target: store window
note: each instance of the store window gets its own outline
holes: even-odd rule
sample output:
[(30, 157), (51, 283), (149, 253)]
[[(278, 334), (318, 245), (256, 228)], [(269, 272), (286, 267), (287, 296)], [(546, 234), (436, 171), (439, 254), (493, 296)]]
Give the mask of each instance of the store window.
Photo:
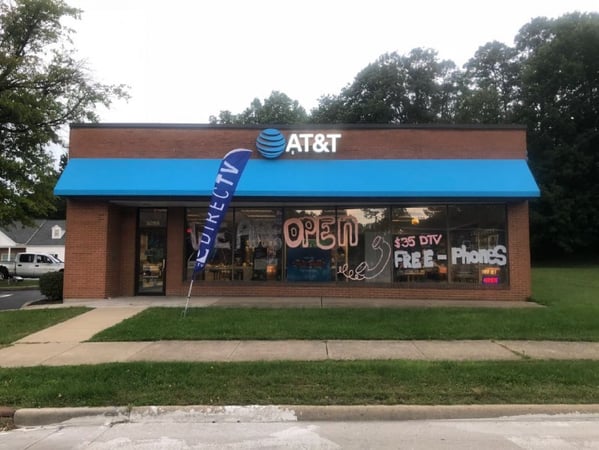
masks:
[[(199, 278), (206, 281), (233, 281), (240, 282), (263, 281), (366, 283), (432, 284), (486, 286), (504, 285), (508, 283), (508, 261), (506, 237), (506, 207), (502, 204), (434, 205), (344, 208), (334, 206), (323, 208), (294, 208), (244, 207), (231, 208), (225, 217), (204, 271)], [(191, 277), (208, 208), (188, 208), (186, 216), (186, 277)]]
[(320, 282), (335, 281), (336, 265), (335, 260), (339, 243), (335, 209), (293, 209), (287, 208), (285, 212), (285, 221), (283, 227), (283, 235), (285, 244), (286, 256), (285, 266), (286, 270), (285, 280), (293, 282), (298, 281)]
[(355, 226), (355, 242), (350, 239), (345, 239), (337, 247), (336, 253), (337, 269), (337, 281), (391, 282), (392, 241), (389, 231), (389, 208), (374, 208), (337, 209), (337, 222), (346, 225), (346, 231), (352, 231)]
[[(208, 263), (199, 278), (206, 281), (267, 281), (280, 280), (282, 271), (282, 240), (281, 236), (282, 224), (282, 210), (278, 208), (232, 208), (227, 213), (221, 225), (214, 248), (208, 257)], [(186, 273), (187, 279), (191, 279), (207, 213), (207, 208), (188, 208), (186, 216)]]
[(424, 282), (447, 282), (448, 275), (447, 211), (445, 206), (412, 206), (408, 207), (393, 207), (392, 212), (392, 223), (391, 227), (394, 251), (393, 258), (393, 281), (401, 283)]
[[(207, 260), (209, 261), (204, 270), (198, 278), (207, 281), (225, 281), (233, 279), (233, 265), (234, 231), (234, 219), (233, 212), (229, 211), (224, 217), (212, 250)], [(198, 249), (207, 215), (207, 208), (189, 208), (187, 212), (186, 260), (187, 274), (189, 280), (192, 274)]]
[(461, 283), (492, 286), (497, 285), (503, 285), (508, 283), (508, 261), (506, 237), (506, 210), (505, 205), (449, 205), (448, 214), (451, 268), (450, 273), (450, 282), (455, 283)]
[(270, 281), (281, 280), (282, 268), (282, 210), (278, 208), (236, 208), (235, 213), (235, 247), (233, 264), (234, 270), (234, 279), (244, 281)]

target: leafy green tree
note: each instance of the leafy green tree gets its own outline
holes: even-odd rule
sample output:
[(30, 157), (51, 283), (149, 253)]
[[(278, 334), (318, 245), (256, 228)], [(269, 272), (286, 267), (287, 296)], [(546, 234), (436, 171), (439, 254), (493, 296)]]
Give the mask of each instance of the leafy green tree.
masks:
[(523, 27), (516, 39), (516, 46), (522, 57), (522, 78), (519, 114), (522, 122), (527, 124), (529, 138), (528, 147), (530, 162), (542, 192), (541, 201), (534, 202), (531, 216), (533, 249), (537, 256), (587, 252), (597, 254), (599, 247), (599, 14), (572, 13), (556, 19), (536, 18)]
[[(66, 199), (63, 197), (59, 197), (53, 196), (53, 208), (43, 217), (47, 219), (64, 220), (66, 217)], [(58, 180), (64, 171), (67, 165), (68, 161), (68, 153), (64, 153), (60, 155), (59, 162), (59, 166), (56, 175), (52, 181), (53, 187), (58, 181)]]
[(324, 95), (319, 98), (318, 106), (312, 110), (310, 116), (312, 122), (317, 123), (329, 124), (340, 123), (350, 123), (347, 117), (347, 112), (342, 97), (338, 95), (327, 94), (329, 95)]
[(518, 103), (520, 91), (520, 63), (518, 51), (499, 42), (493, 41), (480, 47), (475, 54), (465, 65), (466, 70), (464, 74), (464, 87), (462, 94), (461, 104), (455, 118), (456, 122), (495, 124), (502, 123), (511, 123), (514, 119), (515, 109)]
[(317, 107), (312, 112), (313, 121), (336, 123), (342, 122), (351, 123), (430, 123), (448, 119), (452, 111), (456, 93), (455, 64), (450, 61), (439, 61), (435, 50), (415, 48), (406, 57), (395, 52), (384, 54), (357, 74), (352, 84), (345, 87), (338, 96), (322, 96)]
[(100, 104), (108, 106), (113, 98), (126, 97), (124, 87), (99, 84), (93, 81), (83, 62), (76, 59), (70, 39), (72, 31), (63, 25), (64, 18), (79, 18), (79, 10), (70, 7), (61, 0), (0, 0), (0, 199), (0, 226), (19, 221), (27, 223), (33, 218), (46, 216), (54, 207), (54, 198), (52, 192), (56, 178), (53, 159), (48, 148), (49, 143), (63, 144), (60, 137), (60, 129), (71, 121), (96, 121), (95, 107)]
[(259, 124), (289, 124), (306, 123), (308, 120), (308, 116), (305, 110), (297, 100), (293, 100), (285, 94), (278, 91), (273, 91), (269, 97), (265, 99), (263, 103), (256, 97), (248, 108), (238, 115), (233, 114), (229, 111), (221, 111), (218, 117), (210, 116), (210, 123), (215, 124), (232, 124), (236, 125)]

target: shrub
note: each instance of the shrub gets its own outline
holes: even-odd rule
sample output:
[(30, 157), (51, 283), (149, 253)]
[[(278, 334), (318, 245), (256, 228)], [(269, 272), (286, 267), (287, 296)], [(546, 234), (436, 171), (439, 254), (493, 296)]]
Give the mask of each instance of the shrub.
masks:
[(39, 288), (42, 294), (49, 300), (63, 300), (63, 277), (64, 273), (62, 272), (52, 272), (44, 274), (39, 278)]

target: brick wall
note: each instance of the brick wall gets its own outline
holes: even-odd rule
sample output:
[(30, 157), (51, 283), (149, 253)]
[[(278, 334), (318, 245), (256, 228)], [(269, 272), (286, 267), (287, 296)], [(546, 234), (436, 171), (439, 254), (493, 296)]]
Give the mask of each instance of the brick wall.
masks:
[(87, 201), (67, 200), (67, 228), (65, 250), (64, 295), (65, 299), (90, 298), (104, 298), (108, 296), (107, 287), (108, 282), (107, 271), (108, 262), (109, 208), (107, 202), (97, 201)]
[[(136, 207), (113, 207), (107, 203), (95, 202), (69, 201), (68, 206), (69, 227), (65, 274), (65, 299), (131, 296), (135, 293), (136, 241)], [(198, 296), (248, 295), (289, 297), (306, 296), (365, 298), (497, 300), (523, 301), (531, 296), (530, 261), (528, 227), (528, 202), (508, 204), (508, 233), (509, 287), (492, 287), (447, 285), (422, 287), (418, 284), (393, 287), (366, 283), (345, 283), (325, 284), (270, 282), (197, 282), (194, 286), (193, 295)], [(190, 280), (184, 280), (184, 207), (168, 208), (166, 291), (167, 296), (187, 296)]]
[(187, 295), (188, 288), (182, 282), (184, 271), (184, 259), (183, 255), (184, 247), (184, 227), (185, 225), (184, 208), (169, 208), (168, 212), (167, 249), (168, 254), (166, 272), (166, 295)]
[[(68, 200), (64, 299), (134, 296), (135, 290), (137, 208), (113, 205), (101, 200)], [(197, 282), (192, 295), (211, 295), (314, 296), (364, 298), (506, 300), (525, 300), (531, 294), (528, 213), (528, 202), (508, 204), (508, 248), (510, 287), (445, 287), (440, 288), (404, 287), (348, 283), (326, 284), (306, 284), (274, 282)], [(509, 158), (522, 159), (526, 157), (525, 130), (521, 128), (458, 128), (428, 127), (404, 128), (373, 127), (356, 129), (342, 129), (343, 136), (336, 155), (339, 159), (384, 158)], [(70, 157), (219, 158), (231, 148), (252, 147), (261, 128), (252, 129), (193, 127), (78, 126), (71, 129)], [(184, 207), (170, 207), (168, 211), (166, 296), (186, 296), (190, 281), (183, 280), (184, 268), (183, 251)], [(340, 130), (318, 128), (317, 132), (336, 132)], [(282, 131), (295, 129), (282, 127)]]
[(113, 259), (119, 263), (119, 274), (115, 278), (114, 286), (119, 286), (112, 295), (116, 297), (121, 296), (133, 296), (135, 292), (135, 266), (137, 257), (136, 253), (137, 247), (137, 236), (136, 232), (137, 228), (137, 208), (127, 207), (122, 207), (120, 210), (120, 226), (118, 230), (118, 235), (109, 237), (117, 242), (120, 248), (119, 253), (120, 260)]
[[(526, 157), (526, 131), (522, 128), (464, 128), (430, 127), (375, 128), (369, 127), (353, 129), (309, 129), (317, 133), (341, 133), (336, 154), (326, 154), (319, 157), (343, 159), (441, 159), (446, 158), (521, 159)], [(255, 149), (255, 141), (261, 128), (158, 127), (108, 127), (80, 126), (71, 129), (69, 157), (82, 158), (220, 158), (228, 151), (235, 148)], [(299, 130), (281, 127), (282, 134)], [(302, 154), (307, 158), (318, 158), (317, 153)], [(302, 158), (301, 153), (293, 158)]]
[(518, 299), (528, 299), (531, 295), (531, 267), (529, 233), (529, 213), (528, 202), (511, 203), (508, 207), (508, 237), (509, 259), (510, 268), (509, 272), (510, 282), (510, 288), (514, 296)]
[(113, 205), (108, 205), (108, 216), (106, 241), (107, 252), (106, 257), (107, 261), (106, 272), (106, 287), (105, 291), (107, 297), (117, 296), (120, 290), (120, 280), (122, 271), (121, 262), (121, 249), (123, 248), (119, 239), (121, 227), (121, 219), (120, 208)]

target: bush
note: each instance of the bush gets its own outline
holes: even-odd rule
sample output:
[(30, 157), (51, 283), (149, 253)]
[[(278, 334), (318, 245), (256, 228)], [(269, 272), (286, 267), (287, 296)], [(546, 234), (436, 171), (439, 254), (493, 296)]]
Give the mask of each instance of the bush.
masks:
[(63, 277), (64, 273), (62, 272), (53, 272), (47, 273), (39, 277), (39, 288), (42, 294), (49, 300), (63, 300)]

